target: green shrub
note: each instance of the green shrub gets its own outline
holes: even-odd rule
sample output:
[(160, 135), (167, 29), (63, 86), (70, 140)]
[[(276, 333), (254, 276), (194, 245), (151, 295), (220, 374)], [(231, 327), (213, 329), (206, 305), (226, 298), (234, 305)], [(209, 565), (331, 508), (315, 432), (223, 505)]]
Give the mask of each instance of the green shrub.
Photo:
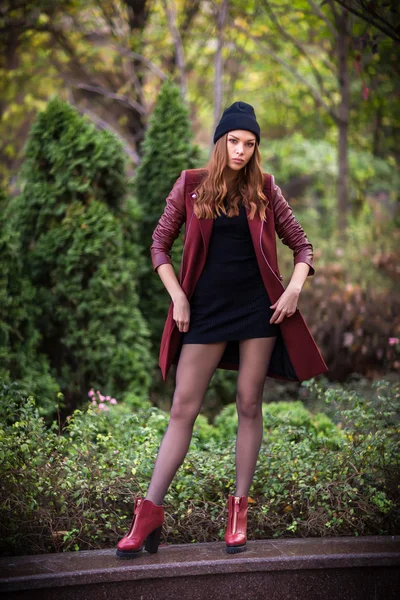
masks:
[[(32, 127), (25, 150), (25, 162), (22, 170), (23, 188), (22, 195), (10, 203), (13, 216), (12, 227), (20, 232), (20, 253), (25, 281), (35, 290), (35, 312), (33, 326), (41, 336), (37, 351), (49, 360), (51, 372), (60, 386), (68, 413), (80, 405), (90, 387), (100, 387), (115, 395), (130, 391), (145, 397), (150, 384), (149, 363), (151, 359), (148, 327), (139, 308), (136, 269), (140, 266), (139, 251), (132, 222), (139, 215), (131, 201), (127, 201), (128, 183), (125, 173), (125, 156), (118, 140), (109, 132), (99, 131), (84, 117), (69, 105), (55, 98), (37, 118)], [(38, 395), (37, 399), (39, 406), (43, 399)]]
[[(274, 173), (277, 182), (280, 187), (288, 187), (288, 200), (309, 236), (317, 248), (329, 246), (333, 249), (337, 248), (332, 240), (338, 235), (337, 227), (337, 182), (338, 176), (337, 143), (336, 139), (307, 139), (300, 131), (282, 138), (263, 142), (261, 150), (264, 159), (266, 171)], [(376, 203), (376, 198), (383, 193), (387, 196), (389, 222), (393, 220), (392, 216), (396, 211), (396, 205), (400, 183), (400, 177), (393, 157), (383, 158), (374, 155), (370, 152), (349, 147), (349, 164), (348, 180), (349, 196), (349, 251), (354, 247), (354, 228), (362, 227), (366, 234), (366, 227), (372, 232), (375, 224), (379, 227), (380, 223), (374, 223), (374, 218), (365, 221), (366, 214), (371, 213), (371, 206), (378, 204), (382, 210), (385, 206), (381, 199)], [(347, 260), (349, 269), (358, 267)], [(386, 243), (382, 236), (378, 243)], [(323, 257), (329, 261), (324, 251)]]
[(400, 294), (396, 291), (386, 289), (379, 285), (371, 285), (365, 288), (347, 281), (346, 272), (347, 268), (342, 264), (334, 262), (326, 267), (321, 266), (315, 276), (312, 286), (306, 284), (299, 299), (299, 306), (329, 367), (329, 377), (333, 380), (345, 381), (348, 376), (355, 374), (371, 379), (399, 373), (400, 363), (400, 344), (395, 341), (400, 338)]
[[(33, 397), (26, 399), (15, 385), (0, 388), (0, 504), (1, 554), (6, 555), (113, 547), (130, 525), (134, 496), (146, 494), (157, 452), (170, 416), (137, 397), (131, 398), (135, 411), (121, 401), (104, 411), (90, 401), (86, 409), (76, 411), (63, 423), (56, 421), (48, 428), (39, 414)], [(298, 402), (263, 405), (264, 438), (249, 499), (248, 539), (261, 539), (288, 536), (395, 534), (400, 524), (399, 500), (400, 464), (399, 408), (400, 386), (381, 381), (372, 384), (372, 393), (366, 397), (350, 389), (332, 388), (312, 380), (302, 385), (308, 396), (318, 398), (335, 417), (310, 413)], [(166, 540), (170, 543), (222, 540), (225, 531), (227, 495), (235, 490), (235, 405), (225, 408), (213, 426), (200, 414), (196, 422), (189, 451), (166, 495)]]
[[(301, 401), (291, 402), (280, 401), (262, 405), (264, 429), (267, 433), (269, 439), (274, 436), (277, 431), (281, 431), (281, 428), (287, 428), (288, 431), (294, 431), (298, 435), (303, 434), (317, 439), (322, 436), (326, 436), (331, 441), (338, 440), (338, 433), (336, 428), (328, 417), (324, 413), (311, 414), (304, 406)], [(238, 423), (236, 404), (230, 404), (222, 409), (220, 413), (214, 421), (214, 425), (219, 432), (219, 440), (228, 442), (236, 434)]]
[(29, 278), (24, 273), (19, 232), (12, 226), (12, 216), (9, 204), (9, 199), (4, 195), (0, 193), (0, 353), (0, 381), (4, 382), (19, 381), (21, 390), (27, 395), (32, 394), (39, 398), (41, 413), (45, 415), (52, 414), (54, 409), (54, 398), (59, 389), (59, 385), (51, 374), (48, 357), (40, 351), (41, 335), (37, 325), (37, 319), (40, 314), (40, 309), (37, 304), (36, 290)]

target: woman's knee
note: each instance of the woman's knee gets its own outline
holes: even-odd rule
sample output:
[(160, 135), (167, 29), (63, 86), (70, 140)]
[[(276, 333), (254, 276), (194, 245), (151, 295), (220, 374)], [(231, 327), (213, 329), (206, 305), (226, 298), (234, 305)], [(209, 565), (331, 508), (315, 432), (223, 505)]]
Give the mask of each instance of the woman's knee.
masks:
[(245, 394), (238, 392), (236, 400), (238, 414), (239, 418), (254, 419), (258, 418), (261, 413), (262, 415), (262, 392), (246, 393)]
[(189, 422), (194, 422), (199, 414), (201, 407), (201, 401), (200, 401), (194, 397), (193, 393), (189, 394), (181, 394), (179, 391), (174, 393), (170, 414), (171, 419)]

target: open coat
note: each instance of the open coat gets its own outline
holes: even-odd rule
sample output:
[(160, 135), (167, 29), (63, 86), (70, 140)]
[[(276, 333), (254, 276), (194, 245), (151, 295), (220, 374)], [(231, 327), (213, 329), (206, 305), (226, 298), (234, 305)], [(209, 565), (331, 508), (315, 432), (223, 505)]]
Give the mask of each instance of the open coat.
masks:
[[(207, 173), (206, 169), (189, 169), (181, 172), (166, 200), (166, 207), (152, 235), (151, 255), (154, 271), (163, 263), (171, 263), (171, 248), (185, 222), (184, 245), (178, 277), (179, 282), (189, 302), (207, 259), (207, 255), (214, 219), (197, 218), (193, 209), (196, 196), (195, 189)], [(252, 220), (247, 209), (248, 224), (263, 282), (272, 304), (277, 301), (285, 289), (278, 265), (275, 233), (293, 251), (294, 263), (305, 262), (310, 266), (308, 276), (314, 275), (313, 258), (313, 248), (279, 188), (275, 183), (274, 176), (264, 173), (264, 193), (267, 197), (272, 212), (267, 209), (265, 220), (261, 221), (258, 211)], [(327, 371), (327, 366), (299, 309), (295, 313), (278, 324), (279, 332), (270, 361), (267, 376), (289, 381), (303, 381)], [(173, 302), (171, 302), (162, 335), (159, 357), (159, 364), (164, 382), (172, 364), (176, 365), (179, 359), (183, 335), (179, 330), (173, 318)], [(239, 370), (239, 341), (229, 341), (217, 368)]]

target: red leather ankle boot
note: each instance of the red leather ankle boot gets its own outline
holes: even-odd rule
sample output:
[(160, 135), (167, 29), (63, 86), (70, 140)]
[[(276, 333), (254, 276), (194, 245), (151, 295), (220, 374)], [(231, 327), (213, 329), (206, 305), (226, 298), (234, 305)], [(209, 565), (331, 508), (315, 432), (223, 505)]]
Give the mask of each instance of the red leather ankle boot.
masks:
[(226, 549), (228, 553), (235, 553), (245, 551), (247, 547), (247, 521), (248, 503), (247, 496), (237, 496), (229, 495), (228, 502), (228, 522), (225, 534)]
[(157, 553), (160, 540), (161, 532), (164, 521), (164, 509), (163, 505), (156, 505), (150, 500), (137, 497), (134, 504), (134, 512), (133, 517), (129, 531), (117, 544), (116, 556), (120, 558), (132, 558), (140, 556), (142, 552), (144, 541), (145, 543), (145, 550), (150, 553)]

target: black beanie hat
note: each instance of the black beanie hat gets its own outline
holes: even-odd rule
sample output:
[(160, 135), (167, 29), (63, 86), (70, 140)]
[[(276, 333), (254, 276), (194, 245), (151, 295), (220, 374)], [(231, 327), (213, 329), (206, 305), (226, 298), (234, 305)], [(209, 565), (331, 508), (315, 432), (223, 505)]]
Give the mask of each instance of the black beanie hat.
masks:
[(254, 107), (247, 103), (238, 101), (240, 102), (235, 102), (229, 107), (225, 109), (219, 123), (216, 128), (214, 135), (214, 143), (227, 132), (234, 130), (241, 129), (250, 131), (256, 135), (258, 145), (260, 142), (260, 128), (257, 122)]

